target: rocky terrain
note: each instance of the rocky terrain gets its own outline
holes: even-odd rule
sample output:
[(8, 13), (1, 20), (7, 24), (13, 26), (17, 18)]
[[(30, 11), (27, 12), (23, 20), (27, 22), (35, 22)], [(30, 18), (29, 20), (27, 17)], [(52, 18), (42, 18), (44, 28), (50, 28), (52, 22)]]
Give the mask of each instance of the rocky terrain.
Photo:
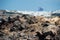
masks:
[(21, 15), (19, 15), (15, 16), (17, 15), (13, 16), (7, 16), (9, 17), (5, 16), (1, 18), (0, 19), (0, 40), (60, 40), (60, 17), (55, 16), (57, 17), (51, 17), (47, 18), (49, 17), (39, 16), (35, 16), (23, 14)]

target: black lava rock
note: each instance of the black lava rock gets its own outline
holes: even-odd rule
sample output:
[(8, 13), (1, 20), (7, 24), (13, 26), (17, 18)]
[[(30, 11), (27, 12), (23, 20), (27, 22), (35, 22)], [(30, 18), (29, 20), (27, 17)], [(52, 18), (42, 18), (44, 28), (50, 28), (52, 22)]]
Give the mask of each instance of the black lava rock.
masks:
[(45, 23), (40, 24), (44, 27), (50, 26), (48, 25), (50, 24)]
[(42, 36), (43, 35), (38, 32), (36, 32), (37, 34), (36, 35), (39, 39), (40, 40), (44, 40), (44, 37)]
[(1, 18), (0, 21), (0, 26), (4, 24), (6, 21), (5, 20)]
[(21, 25), (19, 27), (18, 25), (18, 30), (21, 31), (24, 29)]
[(14, 26), (10, 28), (10, 32), (16, 31), (18, 26), (14, 25)]
[(35, 23), (31, 20), (27, 20), (27, 21), (29, 24), (33, 24)]

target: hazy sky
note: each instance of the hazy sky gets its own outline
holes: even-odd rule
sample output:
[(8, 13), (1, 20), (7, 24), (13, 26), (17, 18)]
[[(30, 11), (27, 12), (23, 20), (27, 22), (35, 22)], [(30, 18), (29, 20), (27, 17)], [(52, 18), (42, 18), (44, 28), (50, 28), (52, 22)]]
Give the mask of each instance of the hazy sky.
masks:
[(60, 8), (60, 0), (0, 0), (0, 9), (4, 9), (2, 10), (6, 9), (11, 10), (20, 10), (25, 11), (23, 10), (32, 11), (38, 11), (38, 8), (41, 7), (45, 10), (43, 11), (50, 11), (59, 10)]

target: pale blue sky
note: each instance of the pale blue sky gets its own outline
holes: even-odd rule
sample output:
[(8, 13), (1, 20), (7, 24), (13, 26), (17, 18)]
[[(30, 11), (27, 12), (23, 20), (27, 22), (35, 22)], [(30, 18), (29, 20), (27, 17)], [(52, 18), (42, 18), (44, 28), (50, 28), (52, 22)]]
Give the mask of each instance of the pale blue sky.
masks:
[(6, 9), (11, 10), (20, 10), (25, 11), (23, 10), (32, 11), (38, 11), (38, 8), (41, 7), (45, 10), (43, 11), (50, 11), (59, 10), (60, 8), (60, 0), (0, 0), (0, 9), (4, 9), (2, 10)]

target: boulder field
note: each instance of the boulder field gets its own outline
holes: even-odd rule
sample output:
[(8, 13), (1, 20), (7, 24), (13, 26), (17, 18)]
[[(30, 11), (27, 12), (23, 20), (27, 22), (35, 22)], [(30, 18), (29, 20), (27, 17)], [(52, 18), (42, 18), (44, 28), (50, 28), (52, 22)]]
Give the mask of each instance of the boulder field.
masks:
[(42, 16), (34, 16), (24, 15), (20, 15), (22, 16), (18, 16), (10, 17), (12, 16), (7, 17), (3, 18), (5, 17), (1, 18), (0, 19), (0, 40), (60, 40), (60, 17), (54, 17), (50, 18)]

